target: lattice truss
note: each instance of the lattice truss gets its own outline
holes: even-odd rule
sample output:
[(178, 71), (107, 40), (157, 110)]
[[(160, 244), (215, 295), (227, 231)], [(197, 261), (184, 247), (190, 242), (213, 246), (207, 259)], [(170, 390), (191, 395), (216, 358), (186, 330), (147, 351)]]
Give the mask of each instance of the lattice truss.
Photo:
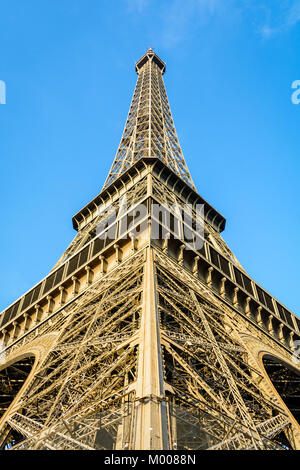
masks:
[(143, 178), (135, 184), (132, 188), (127, 191), (125, 195), (120, 197), (114, 201), (102, 208), (101, 206), (97, 209), (96, 214), (91, 221), (86, 224), (83, 228), (79, 230), (77, 234), (58, 261), (52, 269), (53, 271), (55, 269), (83, 247), (86, 244), (99, 235), (99, 228), (106, 219), (108, 225), (111, 214), (115, 214), (115, 220), (118, 220), (123, 214), (126, 207), (133, 210), (135, 205), (139, 203), (147, 193), (147, 178)]
[(41, 336), (53, 332), (58, 332), (59, 336), (54, 346), (44, 362), (39, 368), (28, 390), (21, 400), (18, 411), (8, 418), (6, 429), (2, 431), (2, 436), (6, 435), (6, 442), (13, 442), (7, 430), (9, 427), (13, 436), (16, 431), (26, 439), (12, 448), (31, 449), (100, 449), (113, 448), (118, 441), (121, 448), (128, 446), (131, 438), (127, 431), (131, 429), (133, 394), (128, 391), (131, 383), (135, 381), (137, 353), (133, 338), (139, 327), (143, 271), (143, 260), (140, 255), (104, 279), (97, 286), (90, 289), (79, 299), (38, 330)]
[(249, 366), (248, 353), (239, 332), (242, 326), (233, 317), (232, 312), (217, 301), (213, 293), (203, 287), (199, 290), (198, 282), (193, 280), (177, 265), (161, 255), (157, 255), (157, 280), (162, 339), (164, 351), (165, 379), (172, 386), (174, 393), (170, 398), (171, 404), (170, 410), (175, 424), (171, 431), (172, 448), (184, 449), (283, 449), (285, 440), (282, 431), (288, 432), (289, 420), (281, 407), (276, 405), (275, 401), (263, 394), (261, 383), (264, 379), (260, 371)]
[[(37, 366), (33, 375), (7, 417), (0, 433), (0, 446), (15, 449), (135, 449), (137, 423), (146, 397), (151, 406), (152, 396), (140, 397), (136, 392), (144, 378), (140, 365), (144, 345), (143, 341), (146, 289), (156, 289), (155, 299), (146, 312), (157, 327), (159, 342), (157, 362), (163, 371), (163, 386), (157, 388), (164, 391), (162, 396), (155, 396), (155, 411), (163, 401), (167, 416), (167, 444), (169, 449), (282, 449), (293, 446), (291, 423), (275, 394), (271, 393), (262, 371), (258, 371), (242, 333), (259, 334), (257, 330), (217, 297), (211, 289), (169, 256), (149, 239), (147, 245), (116, 266), (68, 304), (57, 311), (24, 337), (24, 343), (16, 343), (10, 348), (13, 354), (23, 345), (45, 340), (51, 336), (56, 338), (47, 355)], [(112, 183), (141, 157), (159, 158), (192, 188), (193, 184), (178, 141), (162, 77), (164, 70), (154, 52), (150, 51), (140, 61), (137, 82), (121, 142), (104, 188)], [(116, 212), (118, 221), (127, 215), (124, 205), (131, 209), (149, 196), (146, 177), (139, 181), (122, 196), (114, 196), (81, 224), (77, 235), (54, 268), (60, 265), (98, 235), (97, 230), (103, 221), (109, 222), (110, 212)], [(25, 359), (0, 371), (0, 413), (4, 413), (35, 365), (33, 358)], [(284, 383), (283, 396), (291, 397), (299, 417), (300, 411), (297, 401), (300, 391), (298, 376), (292, 380), (287, 370), (270, 361), (269, 370), (273, 369), (274, 383)], [(183, 200), (152, 175), (152, 197), (168, 207), (177, 204), (183, 209)], [(220, 235), (209, 223), (205, 223), (204, 237), (229, 259), (242, 268)], [(196, 221), (197, 213), (191, 209), (191, 220)]]
[(104, 188), (108, 186), (119, 176), (123, 173), (135, 162), (143, 157), (156, 157), (160, 159), (187, 183), (192, 187), (195, 187), (185, 162), (177, 136), (162, 76), (162, 71), (159, 67), (153, 60), (153, 53), (148, 53), (148, 60), (139, 71), (139, 75), (121, 141), (114, 160), (111, 170), (105, 183)]
[[(201, 219), (201, 223), (204, 223), (204, 237), (214, 246), (227, 258), (237, 266), (244, 271), (245, 271), (240, 263), (221, 236), (212, 226)], [(183, 209), (184, 207), (184, 203), (177, 195), (164, 185), (155, 178), (153, 178), (152, 190), (153, 194), (158, 201), (163, 204), (170, 207), (177, 205)], [(199, 217), (195, 210), (191, 210), (191, 216), (195, 222)]]
[[(143, 297), (143, 284), (145, 255), (141, 252), (119, 267), (45, 324), (39, 330), (40, 336), (59, 331), (58, 338), (47, 357), (36, 372), (32, 382), (18, 405), (18, 410), (8, 417), (2, 436), (7, 443), (14, 444), (13, 449), (118, 449), (134, 448), (135, 388), (139, 350), (138, 338)], [(165, 380), (168, 385), (165, 399), (168, 405), (169, 445), (171, 449), (281, 449), (286, 445), (284, 433), (288, 434), (290, 422), (282, 408), (272, 398), (263, 394), (261, 384), (264, 379), (260, 371), (249, 366), (249, 354), (239, 332), (245, 325), (235, 320), (231, 311), (215, 298), (214, 294), (158, 250), (155, 257), (157, 293)], [(24, 439), (17, 443), (21, 435)]]
[[(125, 203), (132, 213), (136, 204), (140, 203), (146, 195), (147, 191), (147, 179), (143, 178), (134, 185), (134, 187), (127, 191), (125, 196), (121, 197), (102, 210), (99, 208), (96, 216), (81, 229), (53, 268), (55, 269), (99, 234), (96, 230), (104, 219), (109, 220), (110, 214), (115, 211), (117, 221), (123, 215)], [(231, 261), (235, 263), (240, 269), (244, 269), (221, 236), (209, 223), (205, 223), (204, 232), (204, 237), (212, 244), (225, 256)], [(152, 192), (153, 196), (162, 204), (168, 207), (176, 205), (184, 209), (184, 202), (173, 192), (160, 182), (153, 176)], [(197, 220), (198, 216), (196, 212), (192, 211), (193, 220)]]

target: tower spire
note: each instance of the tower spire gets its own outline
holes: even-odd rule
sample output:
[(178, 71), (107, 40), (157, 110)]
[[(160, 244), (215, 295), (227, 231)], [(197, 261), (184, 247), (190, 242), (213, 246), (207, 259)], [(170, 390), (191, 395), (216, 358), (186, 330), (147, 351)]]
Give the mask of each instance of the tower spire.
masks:
[(161, 160), (195, 190), (193, 182), (185, 161), (177, 136), (162, 76), (165, 72), (166, 65), (154, 52), (151, 46), (135, 65), (135, 69), (138, 75), (136, 86), (122, 137), (111, 169), (105, 183), (104, 188), (108, 186), (138, 160), (143, 157), (156, 158)]

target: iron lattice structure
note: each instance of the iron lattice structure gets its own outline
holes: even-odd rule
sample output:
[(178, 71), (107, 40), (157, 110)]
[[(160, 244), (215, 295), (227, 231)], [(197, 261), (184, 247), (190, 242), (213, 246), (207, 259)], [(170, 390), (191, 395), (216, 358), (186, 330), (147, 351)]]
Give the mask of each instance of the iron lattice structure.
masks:
[[(178, 142), (162, 78), (166, 65), (150, 49), (136, 65), (138, 79), (123, 136), (110, 173), (100, 194), (73, 217), (73, 224), (78, 233), (49, 275), (3, 312), (0, 318), (2, 352), (0, 358), (0, 438), (2, 449), (84, 449), (215, 449), (300, 449), (299, 418), (300, 367), (295, 359), (295, 341), (300, 338), (300, 320), (249, 277), (220, 235), (226, 220), (196, 192)], [(197, 203), (203, 206), (203, 232), (197, 231)], [(189, 207), (188, 217), (182, 219), (179, 212)], [(159, 214), (152, 208), (159, 204)]]
[(104, 185), (104, 189), (114, 181), (135, 162), (142, 157), (155, 157), (160, 159), (188, 184), (195, 189), (193, 182), (185, 162), (177, 136), (162, 76), (165, 71), (165, 63), (150, 49), (140, 60), (136, 65), (136, 70), (138, 74), (138, 78), (129, 112), (120, 144), (110, 172)]

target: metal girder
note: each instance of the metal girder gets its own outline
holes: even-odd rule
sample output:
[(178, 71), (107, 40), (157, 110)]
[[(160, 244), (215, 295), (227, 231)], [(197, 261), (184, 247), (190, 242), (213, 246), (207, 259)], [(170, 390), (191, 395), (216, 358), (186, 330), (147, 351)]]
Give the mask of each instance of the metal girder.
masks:
[[(188, 253), (184, 261), (185, 239), (170, 239), (170, 251), (164, 239), (154, 243), (151, 236), (151, 216), (147, 211), (144, 230), (135, 239), (122, 237), (118, 226), (111, 244), (94, 251), (94, 240), (100, 225), (114, 212), (118, 224), (123, 216), (130, 217), (124, 206), (133, 208), (142, 201), (149, 212), (153, 200), (169, 206), (176, 204), (183, 208), (183, 195), (188, 202), (194, 187), (179, 145), (162, 77), (165, 67), (151, 49), (137, 64), (138, 79), (122, 139), (102, 194), (75, 216), (78, 234), (55, 266), (61, 265), (88, 243), (90, 255), (86, 262), (69, 272), (54, 286), (51, 297), (46, 289), (37, 300), (44, 306), (27, 304), (12, 327), (1, 358), (7, 359), (0, 370), (1, 398), (0, 444), (6, 449), (173, 449), (282, 449), (299, 447), (300, 441), (297, 424), (286, 404), (289, 399), (293, 405), (299, 394), (298, 375), (281, 369), (279, 363), (265, 362), (273, 381), (271, 386), (259, 357), (260, 352), (265, 349), (288, 358), (284, 348), (236, 308), (237, 302), (228, 303), (217, 283), (227, 280), (219, 272), (214, 289), (202, 271), (202, 279), (197, 271), (199, 262), (203, 271), (208, 269), (211, 258)], [(213, 246), (242, 270), (227, 244), (205, 218), (204, 233), (198, 236), (205, 238), (205, 252)], [(193, 205), (189, 208), (192, 224), (198, 217)], [(31, 359), (23, 363), (17, 361), (31, 354)], [(68, 301), (64, 303), (62, 293), (68, 292)], [(57, 306), (54, 310), (50, 308), (51, 301)], [(139, 159), (149, 158), (146, 165)], [(259, 340), (263, 346), (254, 349)], [(281, 398), (275, 391), (281, 389)]]
[(139, 75), (125, 126), (119, 147), (109, 174), (104, 185), (104, 189), (111, 184), (123, 173), (140, 158), (145, 157), (156, 157), (160, 159), (188, 184), (194, 189), (194, 185), (192, 179), (185, 162), (176, 132), (162, 76), (162, 70), (153, 58), (155, 56), (149, 53), (149, 60), (144, 63), (138, 70)]

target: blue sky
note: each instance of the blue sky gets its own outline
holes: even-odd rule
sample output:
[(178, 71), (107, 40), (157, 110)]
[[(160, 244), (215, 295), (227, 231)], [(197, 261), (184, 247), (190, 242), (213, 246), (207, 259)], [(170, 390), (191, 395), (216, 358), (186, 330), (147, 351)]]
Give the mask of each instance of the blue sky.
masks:
[(7, 89), (6, 105), (0, 105), (1, 213), (0, 250), (0, 308), (4, 308), (47, 274), (75, 235), (71, 221), (72, 216), (101, 190), (119, 143), (136, 81), (134, 64), (151, 45), (167, 64), (165, 82), (177, 131), (186, 161), (199, 193), (227, 218), (224, 238), (250, 275), (295, 313), (300, 312), (299, 285), (299, 153), (300, 105), (291, 103), (292, 82), (300, 78), (300, 0), (16, 0), (0, 0), (0, 80), (5, 81)]

